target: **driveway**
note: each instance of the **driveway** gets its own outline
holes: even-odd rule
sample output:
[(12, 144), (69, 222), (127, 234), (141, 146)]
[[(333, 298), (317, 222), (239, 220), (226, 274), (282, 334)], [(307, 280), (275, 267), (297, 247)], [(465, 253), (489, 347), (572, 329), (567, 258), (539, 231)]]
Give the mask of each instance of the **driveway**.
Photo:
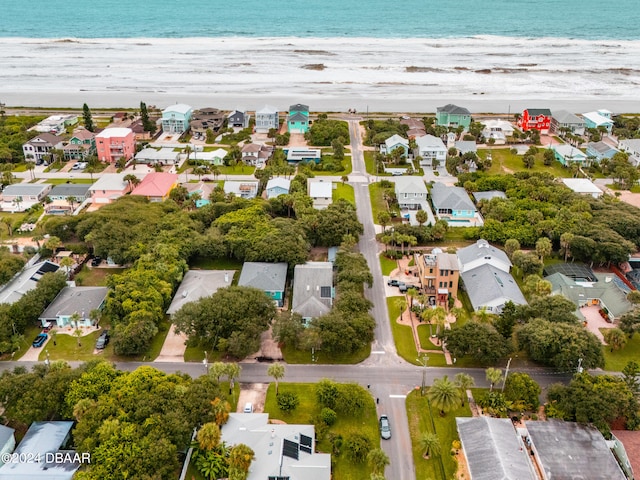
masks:
[(241, 385), (241, 388), (237, 408), (237, 413), (243, 413), (243, 410), (246, 403), (252, 403), (254, 411), (254, 413), (263, 413), (266, 399), (266, 395), (269, 384), (267, 383), (246, 383)]
[[(50, 341), (51, 337), (49, 336), (47, 340), (41, 347), (37, 348), (30, 346), (26, 353), (19, 359), (16, 361), (22, 362), (33, 361), (37, 361), (40, 354), (46, 347), (47, 343)], [(26, 339), (31, 341), (34, 339)]]
[(184, 362), (184, 353), (186, 349), (186, 344), (187, 336), (184, 334), (179, 334), (175, 331), (176, 325), (172, 324), (159, 355), (153, 362)]

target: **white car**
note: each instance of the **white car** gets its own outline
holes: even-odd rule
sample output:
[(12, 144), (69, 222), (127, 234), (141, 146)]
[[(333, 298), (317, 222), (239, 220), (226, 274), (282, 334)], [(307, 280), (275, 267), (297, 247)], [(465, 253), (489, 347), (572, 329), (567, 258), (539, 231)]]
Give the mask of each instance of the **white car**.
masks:
[(243, 412), (244, 413), (253, 413), (253, 406), (251, 402), (247, 402), (244, 407)]

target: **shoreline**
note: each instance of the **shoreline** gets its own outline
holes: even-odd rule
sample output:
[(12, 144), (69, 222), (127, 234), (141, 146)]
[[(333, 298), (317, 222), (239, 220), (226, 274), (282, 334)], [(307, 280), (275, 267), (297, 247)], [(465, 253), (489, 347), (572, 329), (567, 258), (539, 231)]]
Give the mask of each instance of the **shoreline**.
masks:
[(383, 98), (364, 97), (356, 98), (349, 98), (321, 95), (244, 95), (187, 94), (115, 92), (60, 92), (56, 93), (30, 92), (22, 93), (0, 93), (0, 99), (5, 105), (5, 110), (22, 110), (32, 108), (47, 110), (66, 109), (81, 110), (83, 103), (87, 103), (92, 110), (107, 109), (112, 110), (137, 110), (141, 101), (160, 108), (176, 103), (185, 103), (197, 108), (212, 107), (224, 110), (234, 110), (241, 104), (249, 111), (255, 111), (266, 104), (273, 105), (282, 112), (287, 111), (289, 106), (296, 103), (308, 104), (312, 112), (326, 112), (345, 113), (354, 107), (360, 117), (370, 113), (416, 113), (435, 112), (436, 108), (451, 103), (465, 107), (473, 114), (511, 115), (522, 112), (525, 108), (549, 108), (553, 110), (566, 110), (577, 113), (603, 108), (607, 108), (616, 114), (631, 114), (640, 112), (640, 99), (600, 98), (587, 99), (527, 98), (522, 99), (496, 98), (469, 99), (446, 95), (409, 99), (405, 97)]

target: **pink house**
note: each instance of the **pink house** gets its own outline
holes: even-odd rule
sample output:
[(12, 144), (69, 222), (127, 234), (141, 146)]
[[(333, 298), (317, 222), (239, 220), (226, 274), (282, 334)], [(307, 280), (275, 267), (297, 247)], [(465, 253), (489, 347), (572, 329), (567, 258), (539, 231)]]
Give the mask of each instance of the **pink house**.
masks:
[(133, 131), (129, 128), (107, 128), (96, 135), (95, 140), (98, 159), (103, 162), (107, 162), (112, 163), (122, 158), (129, 160), (135, 156), (135, 137)]
[(172, 189), (177, 187), (178, 175), (164, 172), (153, 172), (148, 174), (147, 174), (140, 184), (131, 192), (131, 195), (143, 196), (152, 202), (161, 202), (167, 199)]
[[(89, 189), (92, 201), (92, 210), (102, 205), (110, 203), (130, 192), (132, 188), (132, 184), (123, 178), (128, 174), (122, 173), (115, 174), (103, 174)], [(139, 178), (141, 176), (135, 175)]]

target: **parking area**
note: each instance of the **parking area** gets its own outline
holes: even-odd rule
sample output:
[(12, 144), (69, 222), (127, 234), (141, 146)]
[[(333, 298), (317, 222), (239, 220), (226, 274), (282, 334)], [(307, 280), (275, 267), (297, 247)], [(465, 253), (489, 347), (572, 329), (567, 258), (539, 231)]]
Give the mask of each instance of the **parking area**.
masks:
[(250, 384), (241, 384), (241, 388), (239, 398), (237, 405), (237, 413), (243, 413), (244, 408), (247, 403), (251, 403), (253, 406), (253, 413), (263, 413), (266, 399), (266, 395), (269, 384), (259, 383), (252, 383)]

